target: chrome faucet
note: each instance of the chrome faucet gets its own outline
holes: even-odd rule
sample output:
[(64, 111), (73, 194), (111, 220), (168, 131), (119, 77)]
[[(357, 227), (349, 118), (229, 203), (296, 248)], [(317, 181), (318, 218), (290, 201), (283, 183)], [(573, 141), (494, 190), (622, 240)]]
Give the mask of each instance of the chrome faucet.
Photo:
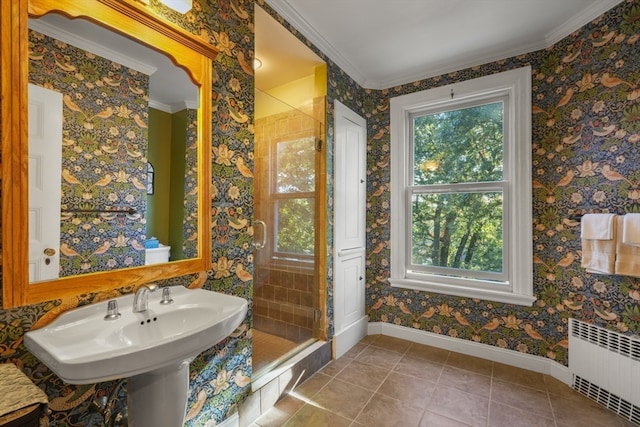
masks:
[(143, 285), (138, 288), (134, 296), (133, 303), (133, 313), (145, 313), (148, 309), (148, 296), (150, 292), (154, 292), (158, 287), (157, 285), (153, 284), (146, 284), (148, 285)]

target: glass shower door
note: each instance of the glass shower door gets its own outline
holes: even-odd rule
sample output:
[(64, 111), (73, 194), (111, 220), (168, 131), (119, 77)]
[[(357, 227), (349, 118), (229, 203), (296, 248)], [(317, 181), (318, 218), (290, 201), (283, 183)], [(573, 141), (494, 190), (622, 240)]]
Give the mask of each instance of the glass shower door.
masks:
[(269, 114), (257, 115), (255, 131), (255, 185), (254, 318), (254, 377), (271, 368), (314, 341), (318, 336), (319, 329), (317, 251), (317, 204), (316, 171), (321, 128), (320, 122), (307, 113), (289, 106), (261, 92), (259, 98), (270, 102)]

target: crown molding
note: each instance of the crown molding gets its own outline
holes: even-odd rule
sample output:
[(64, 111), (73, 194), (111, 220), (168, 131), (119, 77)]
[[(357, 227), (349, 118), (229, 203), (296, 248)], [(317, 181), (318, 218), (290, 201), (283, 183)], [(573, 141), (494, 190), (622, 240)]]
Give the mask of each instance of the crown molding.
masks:
[(178, 102), (170, 104), (163, 103), (152, 99), (150, 99), (148, 105), (152, 108), (166, 112), (172, 114), (185, 109), (198, 109), (199, 107), (198, 103), (194, 101), (188, 100), (183, 101), (185, 102)]
[(586, 25), (600, 16), (615, 6), (624, 1), (625, 0), (600, 0), (581, 11), (569, 20), (546, 35), (545, 39), (547, 47), (549, 47), (558, 42), (572, 33)]
[(363, 86), (366, 80), (364, 74), (335, 47), (320, 33), (301, 16), (291, 4), (289, 0), (264, 0), (271, 7), (283, 18), (311, 42), (318, 49), (345, 72), (360, 85)]
[(332, 45), (312, 26), (295, 9), (291, 4), (291, 0), (265, 0), (274, 10), (312, 43), (317, 48), (353, 79), (357, 83), (364, 88), (378, 90), (386, 89), (453, 72), (529, 53), (548, 48), (595, 19), (624, 0), (601, 0), (588, 7), (560, 26), (551, 31), (541, 38), (514, 48), (499, 50), (493, 49), (471, 60), (462, 60), (445, 62), (426, 67), (420, 71), (413, 70), (406, 73), (398, 74), (389, 79), (383, 80), (371, 80), (341, 53), (338, 47)]

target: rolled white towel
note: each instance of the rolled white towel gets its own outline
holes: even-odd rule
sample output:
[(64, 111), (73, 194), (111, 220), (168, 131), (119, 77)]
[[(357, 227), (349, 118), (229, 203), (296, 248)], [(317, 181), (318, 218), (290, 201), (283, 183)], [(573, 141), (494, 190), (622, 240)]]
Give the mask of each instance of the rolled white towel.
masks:
[(615, 214), (584, 214), (581, 220), (581, 238), (589, 240), (611, 240), (614, 236), (613, 229)]
[(622, 242), (627, 245), (640, 246), (640, 214), (636, 213), (632, 213), (624, 215), (622, 238)]

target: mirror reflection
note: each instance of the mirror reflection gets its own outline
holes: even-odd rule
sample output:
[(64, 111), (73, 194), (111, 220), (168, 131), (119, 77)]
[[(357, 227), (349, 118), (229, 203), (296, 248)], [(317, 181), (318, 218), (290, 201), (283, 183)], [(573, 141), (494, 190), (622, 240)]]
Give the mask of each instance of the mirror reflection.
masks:
[(197, 123), (198, 89), (183, 70), (175, 66), (169, 58), (132, 40), (81, 19), (70, 20), (54, 13), (29, 22), (29, 281), (34, 282), (97, 272), (197, 257), (197, 159)]

